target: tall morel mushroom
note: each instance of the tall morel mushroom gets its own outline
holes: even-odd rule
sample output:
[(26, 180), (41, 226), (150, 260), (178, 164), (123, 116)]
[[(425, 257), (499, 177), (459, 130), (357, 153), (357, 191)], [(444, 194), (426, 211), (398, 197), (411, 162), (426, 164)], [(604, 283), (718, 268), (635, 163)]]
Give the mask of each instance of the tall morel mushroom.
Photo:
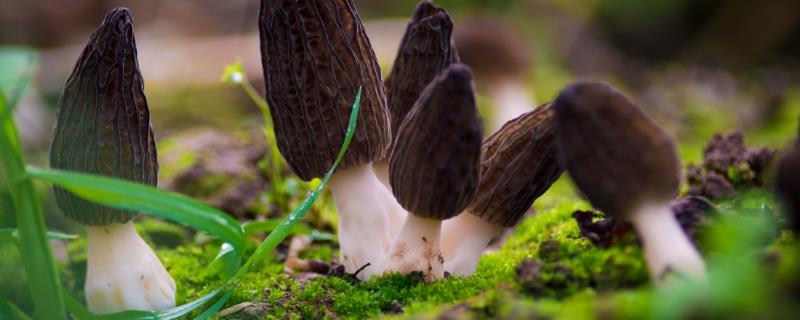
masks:
[[(50, 153), (50, 165), (54, 168), (103, 175), (155, 186), (157, 181), (158, 167), (157, 153), (141, 76), (138, 66), (137, 53), (130, 13), (126, 8), (116, 8), (108, 13), (99, 28), (91, 37), (67, 81), (58, 105), (57, 121)], [(88, 307), (93, 312), (102, 314), (125, 310), (161, 310), (175, 306), (175, 284), (152, 250), (139, 236), (131, 220), (135, 213), (130, 211), (100, 206), (82, 199), (62, 188), (55, 188), (56, 201), (65, 215), (85, 225), (88, 238), (88, 253), (85, 292)]]
[[(429, 0), (423, 0), (417, 5), (411, 21), (408, 25), (400, 44), (398, 52), (391, 70), (384, 82), (387, 99), (387, 106), (390, 112), (392, 133), (395, 137), (399, 127), (425, 87), (443, 70), (459, 60), (452, 38), (453, 22), (445, 9), (434, 4)], [(389, 177), (389, 156), (373, 164), (378, 177), (386, 186), (390, 188)]]
[(629, 221), (633, 224), (643, 244), (646, 259), (652, 279), (660, 281), (674, 273), (696, 280), (703, 280), (705, 276), (703, 260), (682, 230), (675, 218), (669, 204), (678, 194), (680, 182), (680, 165), (672, 138), (621, 93), (604, 83), (577, 83), (569, 86), (562, 91), (554, 103), (556, 116), (559, 145), (567, 170), (577, 186), (595, 207), (619, 219)]
[(478, 91), (488, 96), (492, 104), (491, 113), (486, 116), (488, 124), (487, 132), (494, 132), (507, 122), (532, 109), (536, 104), (532, 93), (527, 86), (527, 77), (532, 65), (533, 50), (529, 45), (529, 41), (516, 30), (514, 26), (498, 18), (489, 16), (473, 16), (458, 22), (454, 37), (461, 61), (471, 67), (475, 74)]
[(306, 181), (323, 176), (332, 165), (343, 143), (353, 102), (359, 87), (363, 88), (360, 112), (352, 141), (337, 171), (330, 180), (329, 186), (340, 217), (338, 228), (341, 260), (347, 272), (355, 272), (368, 264), (372, 264), (358, 273), (358, 278), (367, 279), (378, 269), (373, 265), (382, 261), (392, 238), (387, 229), (387, 210), (384, 199), (391, 199), (391, 194), (375, 176), (371, 163), (385, 156), (390, 141), (389, 118), (379, 66), (357, 11), (351, 0), (322, 1), (264, 0), (261, 4), (259, 24), (262, 59), (266, 89), (266, 96), (273, 119), (279, 150), (295, 174)]
[(487, 138), (482, 147), (480, 182), (475, 196), (464, 213), (443, 223), (442, 232), (442, 250), (445, 261), (445, 270), (453, 274), (465, 276), (473, 274), (481, 255), (491, 240), (501, 233), (502, 229), (516, 226), (536, 199), (546, 192), (553, 183), (560, 177), (564, 170), (558, 151), (556, 141), (554, 111), (551, 104), (545, 104), (508, 122), (498, 131)]
[(443, 261), (440, 251), (440, 233), (441, 221), (455, 216), (465, 208), (475, 193), (479, 179), (480, 148), (482, 137), (482, 123), (476, 107), (472, 86), (472, 75), (468, 68), (461, 64), (453, 64), (428, 85), (399, 128), (390, 162), (390, 180), (393, 192), (401, 205), (409, 212), (400, 232), (390, 250), (384, 267), (387, 272), (408, 273), (421, 270), (427, 282), (444, 276)]

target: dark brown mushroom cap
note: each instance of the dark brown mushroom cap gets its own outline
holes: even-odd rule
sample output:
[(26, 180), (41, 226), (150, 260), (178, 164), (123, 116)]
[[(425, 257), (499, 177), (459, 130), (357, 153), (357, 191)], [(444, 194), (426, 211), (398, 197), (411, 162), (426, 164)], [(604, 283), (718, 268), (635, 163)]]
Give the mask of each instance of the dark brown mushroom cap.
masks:
[(680, 179), (679, 174), (680, 166), (673, 139), (621, 93), (604, 83), (577, 83), (569, 86), (562, 91), (554, 103), (556, 116), (559, 145), (567, 170), (575, 183), (595, 207), (608, 213), (624, 219), (626, 214), (638, 206), (650, 201), (667, 201), (673, 199), (679, 191)]
[(792, 227), (795, 232), (800, 232), (800, 138), (794, 148), (786, 152), (782, 157), (779, 164), (775, 179), (775, 186), (778, 194), (783, 202)]
[(339, 167), (343, 169), (358, 166), (383, 158), (390, 143), (389, 117), (378, 63), (356, 8), (351, 0), (324, 1), (320, 0), (264, 0), (261, 4), (259, 24), (262, 59), (266, 89), (266, 99), (269, 104), (279, 149), (293, 171), (303, 180), (321, 177), (330, 169), (344, 141), (350, 115), (358, 88), (363, 87), (360, 110), (354, 135), (348, 150)]
[(419, 3), (402, 39), (394, 64), (390, 73), (384, 81), (387, 99), (387, 103), (391, 116), (392, 134), (396, 135), (397, 131), (406, 115), (413, 106), (425, 86), (443, 70), (452, 63), (458, 62), (458, 56), (452, 38), (453, 23), (446, 10), (434, 4), (428, 0), (424, 0)]
[[(90, 38), (66, 83), (58, 104), (57, 120), (50, 152), (50, 164), (53, 168), (101, 175), (129, 180), (153, 186), (157, 183), (158, 164), (157, 155), (147, 102), (144, 93), (143, 80), (138, 67), (137, 52), (130, 13), (126, 8), (115, 8), (108, 13), (99, 28)], [(129, 211), (100, 206), (84, 200), (61, 188), (55, 188), (56, 200), (65, 215), (86, 225), (99, 226), (130, 221), (135, 213)]]
[(469, 212), (492, 224), (507, 227), (515, 226), (537, 198), (543, 194), (563, 173), (564, 167), (561, 161), (556, 140), (555, 125), (555, 113), (551, 104), (546, 104), (509, 121), (498, 131), (487, 138), (482, 147), (481, 170), (481, 178), (476, 195), (468, 207)]
[(453, 64), (427, 86), (399, 129), (395, 142), (395, 149), (390, 158), (390, 181), (395, 197), (406, 210), (420, 217), (443, 220), (456, 215), (465, 208), (475, 193), (479, 180), (479, 167), (481, 143), (483, 130), (481, 120), (477, 110), (472, 85), (472, 75), (468, 68), (461, 64)]
[(480, 82), (496, 80), (502, 78), (523, 78), (529, 71), (533, 58), (533, 50), (529, 46), (530, 41), (520, 34), (514, 26), (495, 17), (487, 16), (472, 16), (459, 21), (455, 29), (454, 37), (461, 61), (472, 68)]

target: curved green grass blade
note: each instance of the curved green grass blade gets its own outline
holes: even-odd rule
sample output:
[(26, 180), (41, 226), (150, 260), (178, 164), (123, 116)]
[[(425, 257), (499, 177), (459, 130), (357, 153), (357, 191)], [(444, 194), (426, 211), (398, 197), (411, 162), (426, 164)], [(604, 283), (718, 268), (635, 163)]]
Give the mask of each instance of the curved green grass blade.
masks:
[[(249, 221), (242, 224), (245, 236), (247, 236), (262, 232), (273, 232), (280, 224), (282, 220), (276, 219), (270, 219), (262, 221)], [(292, 230), (290, 234), (293, 235), (309, 235), (312, 240), (333, 241), (337, 240), (336, 236), (333, 234), (313, 229), (304, 224), (297, 224)]]
[(47, 238), (44, 216), (42, 206), (32, 181), (26, 174), (17, 130), (4, 94), (0, 91), (0, 165), (6, 177), (15, 212), (22, 261), (26, 277), (35, 308), (35, 317), (43, 319), (66, 319), (66, 312), (63, 298), (59, 289), (61, 285)]
[(243, 252), (244, 246), (243, 230), (238, 222), (225, 213), (205, 204), (183, 195), (164, 191), (148, 186), (123, 180), (100, 176), (80, 173), (56, 170), (47, 170), (29, 166), (27, 170), (29, 175), (36, 179), (54, 184), (67, 190), (89, 201), (112, 207), (137, 211), (156, 216), (206, 232), (232, 245), (239, 252)]
[[(19, 239), (18, 232), (17, 228), (2, 228), (0, 231), (0, 241), (16, 241)], [(73, 235), (56, 232), (52, 232), (48, 231), (46, 235), (48, 239), (73, 240), (78, 238), (78, 235)]]

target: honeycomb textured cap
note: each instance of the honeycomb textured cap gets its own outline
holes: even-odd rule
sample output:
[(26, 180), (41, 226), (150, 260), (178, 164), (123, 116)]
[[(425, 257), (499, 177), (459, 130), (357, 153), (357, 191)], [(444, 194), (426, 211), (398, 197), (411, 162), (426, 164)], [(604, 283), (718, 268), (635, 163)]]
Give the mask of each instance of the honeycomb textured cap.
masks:
[[(66, 83), (58, 104), (57, 118), (50, 154), (50, 163), (53, 168), (101, 175), (129, 180), (153, 186), (157, 184), (158, 165), (157, 154), (144, 87), (137, 60), (137, 52), (130, 12), (124, 8), (116, 8), (109, 12), (97, 31), (90, 37)], [(61, 188), (55, 188), (56, 199), (63, 212), (69, 217), (86, 225), (99, 226), (130, 221), (135, 213), (129, 211), (100, 206), (84, 200)]]
[(395, 196), (403, 207), (415, 215), (427, 218), (443, 220), (459, 214), (467, 205), (474, 195), (479, 179), (480, 150), (483, 132), (481, 120), (476, 107), (471, 73), (467, 67), (461, 64), (453, 64), (425, 88), (421, 96), (400, 127), (395, 143), (395, 149), (390, 159), (390, 182)]
[(384, 82), (387, 98), (387, 103), (391, 116), (391, 127), (395, 136), (406, 115), (412, 107), (427, 84), (452, 63), (458, 62), (458, 57), (452, 37), (453, 23), (446, 10), (426, 0), (419, 3), (401, 41), (398, 52), (391, 70)]
[(363, 90), (357, 123), (351, 144), (340, 166), (343, 170), (384, 158), (391, 140), (388, 109), (378, 63), (356, 8), (351, 0), (263, 0), (261, 4), (259, 23), (261, 49), (267, 101), (270, 108), (279, 149), (293, 171), (303, 180), (321, 177), (330, 169), (344, 141), (353, 104), (359, 87)]
[(605, 83), (585, 82), (570, 85), (562, 91), (554, 103), (559, 145), (567, 170), (577, 186), (596, 208), (623, 219), (627, 213), (645, 202), (670, 200), (678, 194), (680, 182), (680, 165), (672, 138), (636, 106), (621, 93)]
[(468, 207), (468, 211), (490, 223), (504, 227), (511, 227), (517, 224), (536, 199), (542, 195), (561, 175), (565, 169), (559, 155), (555, 130), (555, 113), (551, 104), (546, 104), (507, 122), (501, 129), (487, 138), (482, 147), (482, 155), (480, 168), (481, 178), (476, 195)]

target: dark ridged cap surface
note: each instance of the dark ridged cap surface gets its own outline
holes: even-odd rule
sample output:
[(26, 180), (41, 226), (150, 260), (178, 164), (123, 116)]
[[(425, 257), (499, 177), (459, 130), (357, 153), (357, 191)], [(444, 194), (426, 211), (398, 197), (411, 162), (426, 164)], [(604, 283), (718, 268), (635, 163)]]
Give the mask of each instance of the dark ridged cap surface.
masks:
[[(50, 153), (50, 163), (53, 168), (101, 175), (129, 180), (153, 186), (157, 183), (158, 164), (156, 147), (141, 75), (138, 68), (137, 53), (130, 13), (126, 8), (115, 8), (108, 13), (99, 28), (91, 37), (67, 81), (58, 105), (57, 121)], [(135, 213), (129, 211), (99, 206), (84, 200), (60, 188), (55, 188), (56, 201), (67, 216), (86, 225), (99, 226), (130, 221)]]
[(453, 24), (451, 19), (446, 10), (426, 0), (419, 3), (401, 41), (399, 50), (391, 71), (384, 82), (387, 96), (387, 105), (390, 111), (392, 131), (395, 136), (406, 115), (410, 110), (427, 84), (451, 63), (458, 62), (458, 55), (452, 40)]
[(680, 166), (672, 138), (621, 93), (604, 83), (577, 83), (569, 86), (562, 91), (554, 103), (556, 114), (559, 145), (567, 170), (577, 186), (588, 198), (595, 207), (609, 214), (622, 218), (631, 210), (647, 201), (669, 201), (678, 194), (680, 182)]
[(476, 195), (468, 207), (468, 211), (490, 223), (504, 227), (511, 227), (517, 224), (536, 199), (544, 193), (563, 174), (564, 168), (559, 155), (555, 131), (555, 115), (551, 104), (546, 104), (507, 122), (501, 129), (487, 138), (482, 147), (481, 170), (481, 178)]
[(391, 138), (388, 112), (378, 63), (354, 4), (351, 0), (262, 0), (259, 22), (262, 62), (266, 87), (266, 97), (272, 116), (279, 149), (294, 172), (304, 181), (323, 176), (332, 165), (344, 141), (349, 118), (358, 88), (363, 87), (360, 109), (354, 136), (340, 168), (350, 168), (384, 158)]
[(399, 129), (393, 153), (390, 160), (390, 181), (394, 195), (405, 209), (418, 216), (442, 220), (459, 214), (467, 205), (475, 193), (479, 179), (480, 150), (483, 130), (480, 117), (477, 111), (472, 86), (472, 76), (468, 68), (460, 64), (453, 64), (427, 86)]

